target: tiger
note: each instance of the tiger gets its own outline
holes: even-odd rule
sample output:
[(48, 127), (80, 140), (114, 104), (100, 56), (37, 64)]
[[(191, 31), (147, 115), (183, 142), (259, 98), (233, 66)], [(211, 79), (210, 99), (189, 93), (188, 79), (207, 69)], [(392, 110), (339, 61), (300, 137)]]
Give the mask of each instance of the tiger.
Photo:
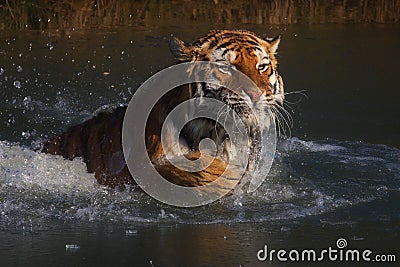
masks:
[[(224, 171), (230, 159), (230, 140), (225, 131), (215, 122), (206, 118), (193, 120), (186, 124), (180, 134), (180, 143), (161, 144), (161, 129), (168, 114), (179, 104), (189, 99), (198, 99), (213, 98), (224, 102), (240, 115), (250, 135), (254, 138), (260, 133), (260, 126), (256, 124), (248, 106), (256, 107), (257, 112), (264, 113), (269, 109), (275, 113), (282, 109), (285, 94), (283, 80), (278, 71), (277, 50), (281, 39), (280, 35), (273, 38), (261, 38), (251, 31), (243, 30), (212, 30), (208, 34), (189, 43), (183, 41), (176, 37), (170, 39), (169, 48), (177, 63), (192, 62), (215, 62), (221, 65), (220, 72), (226, 74), (229, 70), (225, 66), (240, 71), (252, 80), (259, 90), (248, 90), (244, 89), (238, 94), (216, 84), (200, 82), (178, 87), (164, 95), (155, 105), (148, 118), (145, 131), (145, 141), (148, 156), (159, 173), (170, 182), (183, 186), (201, 186), (218, 178)], [(45, 141), (41, 149), (42, 152), (62, 156), (67, 159), (82, 157), (87, 166), (87, 171), (94, 174), (98, 183), (112, 187), (136, 184), (127, 167), (124, 157), (122, 146), (122, 127), (127, 106), (122, 106), (109, 111), (100, 112), (90, 119), (63, 132)], [(176, 153), (177, 146), (186, 153), (186, 157), (193, 160), (199, 158), (199, 141), (205, 138), (209, 138), (218, 144), (221, 148), (218, 156), (207, 169), (196, 172), (189, 172), (181, 170), (163, 160), (166, 153)], [(255, 149), (250, 152), (256, 154)]]

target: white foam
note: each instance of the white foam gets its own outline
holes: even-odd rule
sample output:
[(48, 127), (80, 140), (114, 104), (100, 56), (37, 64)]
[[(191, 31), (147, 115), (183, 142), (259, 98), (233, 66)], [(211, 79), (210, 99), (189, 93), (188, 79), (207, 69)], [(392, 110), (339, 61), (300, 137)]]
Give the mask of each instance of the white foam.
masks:
[(89, 192), (93, 192), (99, 189), (99, 185), (97, 184), (93, 174), (89, 174), (86, 170), (86, 166), (80, 157), (70, 161), (58, 156), (51, 155), (35, 152), (31, 150), (17, 145), (13, 145), (6, 142), (0, 141), (0, 183), (4, 186), (12, 186), (25, 189), (32, 188), (38, 188), (52, 192), (60, 192), (69, 193), (72, 191)]
[(311, 141), (307, 141), (301, 140), (298, 138), (294, 137), (287, 140), (281, 144), (282, 148), (288, 151), (297, 150), (304, 150), (312, 152), (318, 152), (339, 151), (343, 151), (347, 149), (343, 146), (335, 144), (327, 144), (319, 142)]

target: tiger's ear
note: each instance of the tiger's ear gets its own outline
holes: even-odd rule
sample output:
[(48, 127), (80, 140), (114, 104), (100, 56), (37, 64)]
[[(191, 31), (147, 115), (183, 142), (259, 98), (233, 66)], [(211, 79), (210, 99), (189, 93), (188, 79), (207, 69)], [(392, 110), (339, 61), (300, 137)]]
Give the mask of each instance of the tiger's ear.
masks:
[(192, 60), (193, 56), (193, 49), (190, 45), (179, 39), (175, 37), (174, 37), (170, 40), (169, 44), (170, 50), (174, 57), (180, 61), (187, 61)]
[(268, 38), (265, 40), (269, 43), (270, 47), (269, 48), (271, 52), (275, 54), (278, 48), (280, 41), (280, 35), (276, 35), (278, 36), (272, 38)]

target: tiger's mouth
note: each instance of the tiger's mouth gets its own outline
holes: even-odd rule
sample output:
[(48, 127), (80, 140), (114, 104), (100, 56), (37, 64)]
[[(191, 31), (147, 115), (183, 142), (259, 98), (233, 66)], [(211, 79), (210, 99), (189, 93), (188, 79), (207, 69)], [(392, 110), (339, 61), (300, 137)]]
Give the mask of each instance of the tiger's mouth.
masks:
[[(216, 99), (224, 103), (229, 106), (229, 108), (236, 112), (242, 120), (248, 130), (258, 127), (262, 130), (269, 126), (269, 124), (263, 123), (268, 120), (267, 116), (273, 116), (274, 110), (283, 108), (284, 97), (283, 93), (273, 95), (269, 98), (262, 94), (256, 99), (248, 94), (245, 89), (238, 88), (234, 91), (224, 87), (219, 87), (210, 83), (199, 83), (197, 86), (197, 92), (194, 96), (199, 98), (198, 104), (198, 108), (211, 109), (213, 108), (205, 104), (203, 105), (204, 101), (200, 100), (204, 97)], [(219, 116), (228, 116), (227, 108), (220, 110), (214, 110)]]

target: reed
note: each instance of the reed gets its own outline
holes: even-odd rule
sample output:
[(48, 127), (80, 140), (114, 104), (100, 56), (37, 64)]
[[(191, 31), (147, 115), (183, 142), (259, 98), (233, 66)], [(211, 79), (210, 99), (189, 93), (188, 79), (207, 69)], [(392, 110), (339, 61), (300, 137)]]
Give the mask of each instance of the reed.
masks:
[(61, 30), (76, 28), (108, 28), (117, 26), (150, 25), (192, 23), (236, 24), (240, 23), (263, 24), (285, 24), (306, 23), (310, 24), (331, 23), (363, 23), (367, 22), (382, 23), (398, 23), (400, 19), (400, 0), (271, 0), (267, 1), (245, 0), (210, 0), (204, 1), (188, 0), (176, 1), (156, 0), (134, 1), (112, 0), (62, 0), (58, 1), (50, 0), (5, 0), (0, 5), (0, 29), (47, 29), (55, 28)]

